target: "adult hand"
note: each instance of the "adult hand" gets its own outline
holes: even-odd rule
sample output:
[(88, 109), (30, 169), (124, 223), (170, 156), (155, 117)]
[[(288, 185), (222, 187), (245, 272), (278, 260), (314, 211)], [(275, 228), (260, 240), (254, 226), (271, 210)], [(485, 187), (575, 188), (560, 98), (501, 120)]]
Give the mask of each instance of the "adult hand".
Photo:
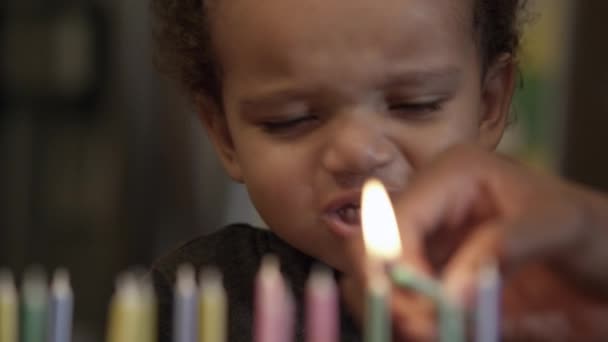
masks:
[[(503, 312), (503, 338), (517, 340), (565, 340), (608, 336), (608, 312), (605, 305), (608, 293), (608, 200), (599, 194), (548, 175), (537, 174), (508, 159), (472, 146), (458, 146), (447, 151), (415, 176), (407, 190), (394, 204), (405, 250), (403, 261), (441, 282), (450, 297), (456, 299), (467, 309), (471, 309), (480, 268), (493, 261), (499, 265), (504, 277)], [(435, 315), (432, 305), (421, 296), (397, 289), (393, 294), (392, 309), (398, 339), (407, 336), (425, 340), (434, 337)], [(345, 277), (343, 288), (349, 303), (355, 303), (354, 297), (362, 298), (359, 283), (353, 278)], [(353, 304), (354, 311), (361, 311), (361, 305)]]

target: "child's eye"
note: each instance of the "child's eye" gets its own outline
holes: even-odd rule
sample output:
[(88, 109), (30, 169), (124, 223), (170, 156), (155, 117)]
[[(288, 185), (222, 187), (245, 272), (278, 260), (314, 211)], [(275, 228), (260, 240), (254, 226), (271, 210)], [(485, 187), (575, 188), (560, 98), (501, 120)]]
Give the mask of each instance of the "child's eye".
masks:
[(440, 110), (442, 105), (441, 101), (426, 101), (424, 102), (394, 102), (389, 104), (388, 108), (390, 111), (406, 117), (418, 118), (419, 117), (424, 117), (427, 115)]
[(314, 124), (318, 121), (317, 117), (310, 115), (304, 115), (306, 116), (297, 117), (292, 119), (282, 120), (275, 120), (264, 122), (261, 125), (263, 129), (267, 132), (274, 134), (278, 134), (295, 133), (299, 130), (305, 128), (310, 124)]

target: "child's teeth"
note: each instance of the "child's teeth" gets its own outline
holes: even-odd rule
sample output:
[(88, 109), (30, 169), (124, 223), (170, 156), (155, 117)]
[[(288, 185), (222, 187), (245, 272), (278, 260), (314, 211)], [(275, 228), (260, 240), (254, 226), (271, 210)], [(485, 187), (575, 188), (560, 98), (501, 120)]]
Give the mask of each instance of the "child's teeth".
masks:
[(342, 218), (342, 220), (349, 224), (358, 224), (359, 222), (359, 208), (349, 207), (341, 210), (340, 211), (340, 215)]

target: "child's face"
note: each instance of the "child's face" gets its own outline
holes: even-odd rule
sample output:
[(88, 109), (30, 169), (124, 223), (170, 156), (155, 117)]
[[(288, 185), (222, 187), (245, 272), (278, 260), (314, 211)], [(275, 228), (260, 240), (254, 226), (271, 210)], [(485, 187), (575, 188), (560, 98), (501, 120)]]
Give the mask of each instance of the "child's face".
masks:
[(255, 206), (273, 231), (293, 246), (343, 271), (349, 270), (346, 252), (359, 228), (357, 222), (360, 191), (364, 180), (372, 176), (381, 179), (393, 194), (405, 191), (409, 178), (422, 166), (450, 146), (459, 143), (476, 143), (494, 149), (502, 134), (513, 88), (513, 68), (508, 62), (492, 67), (482, 76), (478, 48), (473, 30), (472, 1), (434, 0), (236, 0), (219, 2), (213, 13), (212, 31), (218, 57), (223, 70), (224, 120), (206, 114), (206, 123), (224, 165), (233, 178), (245, 183)]

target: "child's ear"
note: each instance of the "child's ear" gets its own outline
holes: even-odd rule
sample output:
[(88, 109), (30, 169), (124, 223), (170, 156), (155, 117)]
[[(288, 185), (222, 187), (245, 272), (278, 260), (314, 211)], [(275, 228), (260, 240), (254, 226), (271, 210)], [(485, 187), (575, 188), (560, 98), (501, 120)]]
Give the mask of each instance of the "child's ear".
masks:
[(506, 128), (510, 113), (512, 100), (514, 92), (516, 76), (516, 66), (512, 56), (509, 54), (504, 54), (499, 57), (489, 67), (483, 80), (482, 89), (482, 111), (480, 121), (480, 141), (482, 145), (489, 149), (495, 149), (499, 143)]
[(196, 99), (197, 112), (202, 121), (204, 126), (218, 156), (225, 170), (232, 179), (238, 182), (243, 182), (241, 168), (234, 147), (226, 119), (216, 103), (207, 97), (202, 99)]

